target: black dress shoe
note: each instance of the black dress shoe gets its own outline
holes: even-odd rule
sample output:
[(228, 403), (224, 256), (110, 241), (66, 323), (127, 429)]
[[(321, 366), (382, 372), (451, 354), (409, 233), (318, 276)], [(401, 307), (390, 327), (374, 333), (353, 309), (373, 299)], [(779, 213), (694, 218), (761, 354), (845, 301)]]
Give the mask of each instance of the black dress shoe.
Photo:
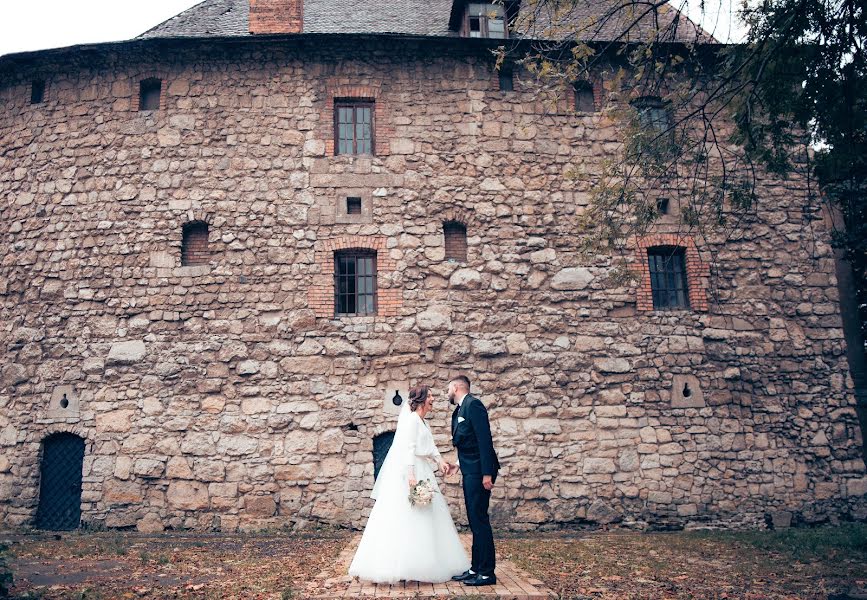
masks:
[(474, 578), (478, 575), (470, 570), (468, 570), (463, 573), (459, 575), (454, 576), (450, 579), (453, 581), (462, 581)]
[(464, 585), (476, 587), (483, 586), (492, 585), (496, 585), (496, 579), (495, 575), (489, 575), (489, 576), (478, 574), (472, 578), (463, 580), (462, 582)]

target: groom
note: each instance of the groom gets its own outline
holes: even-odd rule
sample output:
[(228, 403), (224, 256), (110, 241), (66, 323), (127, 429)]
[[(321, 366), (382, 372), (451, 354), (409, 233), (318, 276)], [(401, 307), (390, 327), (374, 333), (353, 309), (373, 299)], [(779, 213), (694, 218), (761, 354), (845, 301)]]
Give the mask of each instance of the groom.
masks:
[(483, 586), (496, 584), (494, 541), (488, 513), (491, 491), (496, 480), (499, 464), (493, 447), (487, 410), (480, 400), (470, 394), (470, 381), (465, 375), (459, 375), (450, 381), (448, 388), (449, 402), (458, 405), (452, 416), (453, 443), (457, 450), (460, 468), (463, 473), (463, 488), (467, 514), (473, 537), (471, 569), (451, 579), (469, 586)]

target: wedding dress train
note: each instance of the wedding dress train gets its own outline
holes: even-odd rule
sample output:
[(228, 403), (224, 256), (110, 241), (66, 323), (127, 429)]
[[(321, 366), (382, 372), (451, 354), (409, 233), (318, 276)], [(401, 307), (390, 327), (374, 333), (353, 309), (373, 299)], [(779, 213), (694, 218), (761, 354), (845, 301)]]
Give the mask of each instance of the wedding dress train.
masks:
[[(421, 417), (407, 408), (407, 402), (401, 412), (393, 443), (381, 468), (372, 493), (375, 502), (358, 548), (349, 569), (349, 574), (364, 580), (379, 583), (395, 583), (402, 580), (436, 583), (446, 581), (470, 568), (470, 562), (460, 541), (446, 502), (439, 490), (432, 465), (441, 459), (428, 426)], [(410, 505), (407, 473), (409, 465), (414, 467), (415, 478), (419, 481), (430, 479), (436, 492), (428, 506), (414, 506)]]

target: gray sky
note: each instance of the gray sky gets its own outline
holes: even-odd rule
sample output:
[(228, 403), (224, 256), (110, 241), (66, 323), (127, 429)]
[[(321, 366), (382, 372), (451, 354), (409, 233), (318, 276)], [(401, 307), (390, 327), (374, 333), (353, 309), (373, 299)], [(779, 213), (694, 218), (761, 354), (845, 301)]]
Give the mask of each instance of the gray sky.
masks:
[[(0, 21), (0, 55), (17, 52), (61, 47), (85, 43), (92, 43), (130, 39), (195, 4), (200, 0), (146, 0), (142, 1), (120, 0), (1, 0), (3, 17)], [(705, 0), (707, 12), (703, 19), (699, 4), (700, 0), (689, 0), (688, 14), (695, 20), (701, 21), (706, 29), (721, 41), (727, 41), (733, 13), (733, 0)], [(676, 7), (688, 0), (673, 0), (672, 4)], [(737, 29), (734, 36), (743, 35)]]
[(199, 0), (146, 0), (142, 1), (120, 0), (1, 0), (3, 17), (0, 21), (0, 55), (17, 52), (61, 47), (79, 44), (122, 40), (132, 38), (201, 1)]

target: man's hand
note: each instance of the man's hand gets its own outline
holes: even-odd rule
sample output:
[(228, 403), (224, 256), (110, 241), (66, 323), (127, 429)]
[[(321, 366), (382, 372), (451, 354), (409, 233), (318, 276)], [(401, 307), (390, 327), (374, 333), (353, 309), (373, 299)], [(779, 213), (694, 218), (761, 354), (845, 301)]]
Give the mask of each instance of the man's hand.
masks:
[(450, 474), (450, 466), (448, 462), (440, 460), (439, 465), (439, 470), (446, 476)]
[(485, 489), (490, 491), (493, 487), (493, 483), (492, 476), (488, 475), (484, 475), (482, 479), (482, 484)]

